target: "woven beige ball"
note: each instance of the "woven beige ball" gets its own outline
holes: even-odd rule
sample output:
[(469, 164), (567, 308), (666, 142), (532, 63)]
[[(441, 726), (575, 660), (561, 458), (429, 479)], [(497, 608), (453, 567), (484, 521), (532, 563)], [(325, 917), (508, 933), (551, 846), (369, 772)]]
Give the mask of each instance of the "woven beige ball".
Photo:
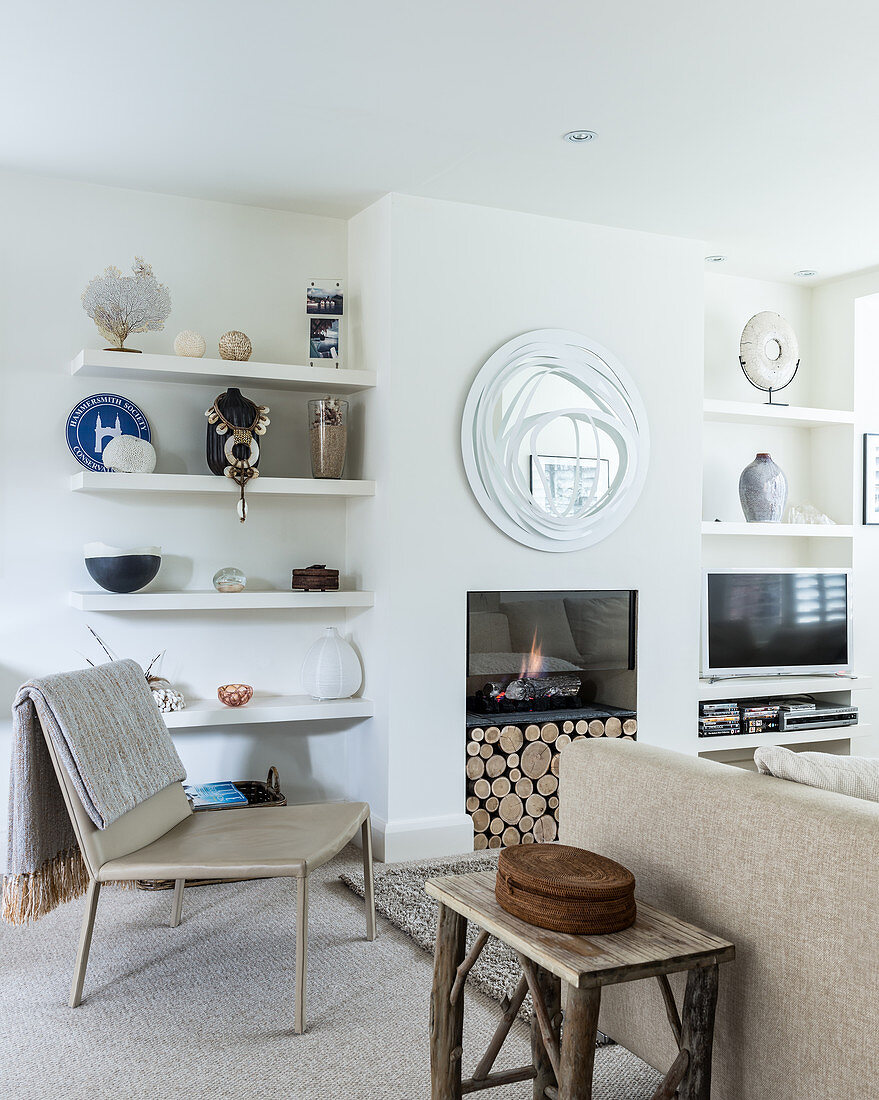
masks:
[(199, 333), (192, 330), (184, 330), (175, 337), (174, 344), (174, 350), (176, 355), (186, 357), (203, 357), (206, 350), (206, 344), (205, 340)]
[(219, 341), (219, 353), (221, 358), (225, 360), (247, 361), (252, 353), (252, 343), (245, 333), (235, 330), (231, 330), (222, 335)]

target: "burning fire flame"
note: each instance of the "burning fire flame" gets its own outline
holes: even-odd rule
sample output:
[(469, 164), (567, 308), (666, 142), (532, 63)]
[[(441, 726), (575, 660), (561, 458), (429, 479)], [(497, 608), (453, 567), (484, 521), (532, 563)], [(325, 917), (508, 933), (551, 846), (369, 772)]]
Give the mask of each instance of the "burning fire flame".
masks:
[(537, 641), (537, 630), (535, 629), (531, 650), (529, 654), (523, 659), (520, 670), (519, 678), (535, 678), (543, 675), (543, 660), (541, 648)]

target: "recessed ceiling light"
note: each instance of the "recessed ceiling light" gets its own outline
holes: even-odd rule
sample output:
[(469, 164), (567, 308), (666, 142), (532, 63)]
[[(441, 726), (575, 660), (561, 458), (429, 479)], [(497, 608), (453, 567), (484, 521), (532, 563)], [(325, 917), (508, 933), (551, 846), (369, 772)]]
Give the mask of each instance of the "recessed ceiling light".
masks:
[(721, 263), (726, 261), (727, 259), (726, 255), (720, 254), (713, 254), (705, 257), (705, 262), (710, 263)]
[(812, 269), (802, 269), (794, 272), (794, 276), (798, 278), (808, 278), (813, 277), (817, 275), (817, 271)]
[(592, 141), (598, 137), (597, 133), (589, 130), (573, 130), (563, 135), (564, 140), (574, 143), (584, 143)]

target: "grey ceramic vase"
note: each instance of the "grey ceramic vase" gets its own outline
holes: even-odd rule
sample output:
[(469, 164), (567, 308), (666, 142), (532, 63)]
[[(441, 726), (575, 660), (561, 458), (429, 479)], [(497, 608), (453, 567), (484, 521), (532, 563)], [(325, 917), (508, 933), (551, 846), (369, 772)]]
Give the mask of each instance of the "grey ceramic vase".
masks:
[(753, 461), (742, 471), (739, 481), (739, 496), (744, 515), (748, 522), (781, 522), (787, 497), (788, 487), (786, 476), (768, 453), (758, 453)]

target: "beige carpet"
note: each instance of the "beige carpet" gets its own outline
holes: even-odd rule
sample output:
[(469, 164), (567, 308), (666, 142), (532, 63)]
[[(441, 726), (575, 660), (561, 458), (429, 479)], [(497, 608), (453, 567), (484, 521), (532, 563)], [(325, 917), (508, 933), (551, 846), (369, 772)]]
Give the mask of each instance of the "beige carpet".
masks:
[[(293, 885), (283, 880), (187, 889), (183, 923), (175, 930), (167, 926), (171, 895), (105, 889), (101, 900), (82, 1006), (72, 1010), (65, 1007), (83, 904), (82, 898), (27, 928), (0, 927), (0, 1096), (5, 1100), (155, 1098), (209, 1100), (271, 1096), (294, 1100), (427, 1100), (429, 1093), (427, 1030), (431, 968), (428, 954), (381, 917), (377, 941), (365, 943), (362, 904), (339, 880), (340, 873), (357, 869), (360, 854), (351, 848), (315, 875), (311, 889), (309, 1031), (302, 1037), (292, 1035), (295, 907)], [(595, 1100), (647, 1100), (656, 1086), (657, 1075), (620, 1047), (597, 1051)], [(465, 1029), (465, 1073), (475, 1063), (496, 1023), (497, 1005), (476, 990), (468, 995)], [(524, 1063), (529, 1054), (527, 1026), (517, 1022), (497, 1068)], [(492, 1100), (531, 1100), (530, 1084), (491, 1090)]]

